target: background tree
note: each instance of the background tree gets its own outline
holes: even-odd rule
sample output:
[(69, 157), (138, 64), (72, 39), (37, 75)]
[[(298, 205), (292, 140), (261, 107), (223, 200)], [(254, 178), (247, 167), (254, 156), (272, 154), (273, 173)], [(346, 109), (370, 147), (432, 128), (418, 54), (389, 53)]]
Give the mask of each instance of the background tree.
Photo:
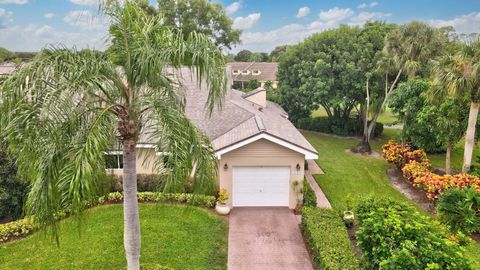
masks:
[(263, 52), (255, 52), (254, 54), (253, 52), (249, 60), (249, 61), (254, 62), (269, 62), (270, 60), (269, 55), (267, 53)]
[(281, 45), (276, 47), (272, 50), (272, 51), (269, 56), (271, 62), (278, 62), (281, 56), (283, 56), (287, 50), (289, 46), (290, 45)]
[(7, 61), (13, 61), (17, 58), (15, 54), (4, 48), (0, 47), (0, 63)]
[(350, 117), (357, 104), (363, 103), (365, 96), (365, 89), (366, 73), (363, 66), (368, 66), (368, 62), (373, 60), (374, 54), (364, 53), (366, 43), (369, 39), (362, 35), (363, 29), (359, 27), (352, 27), (343, 25), (336, 29), (322, 32), (314, 35), (297, 45), (291, 47), (280, 59), (277, 77), (279, 81), (279, 101), (294, 122), (301, 118), (308, 117), (312, 111), (321, 106), (329, 117), (339, 122), (346, 122)]
[(241, 29), (232, 29), (233, 20), (227, 16), (223, 7), (220, 3), (213, 3), (208, 0), (158, 0), (158, 9), (156, 10), (149, 4), (147, 0), (143, 0), (141, 4), (143, 9), (150, 15), (157, 13), (161, 14), (165, 24), (177, 28), (182, 31), (185, 39), (193, 32), (205, 34), (213, 40), (217, 46), (231, 49), (233, 45), (238, 44), (240, 40)]
[(471, 44), (463, 46), (462, 50), (454, 54), (449, 52), (434, 63), (435, 77), (435, 83), (437, 86), (433, 91), (432, 95), (444, 96), (445, 94), (459, 98), (467, 98), (470, 102), (470, 108), (468, 120), (468, 124), (465, 137), (464, 158), (462, 171), (467, 172), (470, 170), (472, 158), (477, 120), (480, 104), (480, 42), (475, 42)]
[(247, 50), (241, 50), (241, 51), (237, 53), (237, 54), (234, 58), (235, 61), (240, 62), (247, 62), (251, 61), (252, 55), (253, 53), (251, 51)]
[[(124, 233), (124, 243), (128, 269), (139, 270), (140, 242), (140, 229), (137, 196), (136, 146), (140, 134), (146, 132), (155, 141), (156, 150), (171, 153), (167, 163), (158, 160), (157, 167), (164, 166), (167, 172), (164, 192), (183, 192), (186, 181), (191, 181), (193, 191), (201, 193), (213, 193), (216, 166), (212, 148), (207, 138), (198, 131), (184, 114), (184, 92), (172, 72), (182, 67), (190, 67), (199, 84), (207, 84), (209, 91), (208, 107), (211, 111), (224, 95), (226, 87), (226, 77), (224, 69), (224, 58), (217, 46), (205, 35), (192, 32), (187, 39), (177, 30), (162, 24), (158, 17), (149, 15), (132, 0), (110, 0), (103, 5), (102, 9), (112, 22), (110, 26), (111, 45), (106, 54), (88, 50), (77, 51), (68, 49), (45, 49), (28, 64), (23, 66), (1, 85), (0, 135), (4, 136), (9, 143), (9, 151), (16, 155), (20, 175), (32, 181), (26, 204), (27, 214), (33, 214), (41, 225), (56, 232), (55, 213), (62, 209), (67, 209), (73, 214), (79, 214), (85, 207), (87, 202), (95, 198), (97, 183), (105, 174), (103, 151), (107, 150), (116, 137), (123, 149)], [(195, 174), (191, 180), (190, 176), (195, 166)]]

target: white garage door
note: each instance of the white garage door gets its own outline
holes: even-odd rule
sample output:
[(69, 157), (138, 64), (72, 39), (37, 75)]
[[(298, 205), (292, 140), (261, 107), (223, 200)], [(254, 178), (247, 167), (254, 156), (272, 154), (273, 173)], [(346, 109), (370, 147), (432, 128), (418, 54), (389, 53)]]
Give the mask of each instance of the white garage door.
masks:
[(233, 192), (232, 196), (233, 206), (289, 206), (289, 191), (290, 167), (270, 167), (256, 166), (254, 167), (233, 167)]

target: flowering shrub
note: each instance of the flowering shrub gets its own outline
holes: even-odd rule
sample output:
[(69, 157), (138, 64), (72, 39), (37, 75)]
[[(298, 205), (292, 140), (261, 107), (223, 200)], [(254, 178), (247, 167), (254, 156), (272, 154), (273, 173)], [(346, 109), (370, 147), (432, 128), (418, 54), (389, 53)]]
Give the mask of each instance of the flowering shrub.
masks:
[(452, 188), (456, 188), (460, 189), (467, 188), (472, 188), (480, 191), (480, 180), (478, 177), (467, 174), (461, 174), (451, 175), (447, 174), (442, 176), (434, 173), (429, 170), (428, 163), (419, 163), (414, 161), (402, 167), (403, 177), (413, 184), (413, 186), (425, 190), (427, 197), (431, 200), (437, 200), (440, 194)]
[(395, 164), (399, 168), (403, 168), (407, 164), (414, 161), (421, 163), (428, 163), (427, 154), (422, 150), (413, 150), (412, 152), (410, 145), (407, 144), (403, 145), (399, 144), (394, 140), (390, 140), (388, 143), (382, 146), (382, 150), (383, 156), (387, 161), (387, 162)]

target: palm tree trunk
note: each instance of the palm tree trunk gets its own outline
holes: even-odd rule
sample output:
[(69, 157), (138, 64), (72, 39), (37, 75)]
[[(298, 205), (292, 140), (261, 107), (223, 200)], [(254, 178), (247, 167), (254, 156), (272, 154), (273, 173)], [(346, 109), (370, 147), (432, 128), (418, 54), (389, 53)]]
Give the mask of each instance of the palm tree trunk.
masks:
[(124, 245), (127, 262), (127, 270), (139, 270), (140, 244), (140, 233), (139, 216), (137, 194), (136, 156), (135, 141), (130, 139), (123, 142), (123, 180), (124, 202)]
[(475, 131), (480, 104), (475, 102), (472, 102), (470, 108), (469, 116), (468, 121), (468, 125), (466, 133), (465, 142), (464, 157), (464, 161), (463, 165), (462, 172), (466, 173), (470, 170), (472, 158), (474, 143), (475, 135)]
[(446, 174), (450, 174), (451, 172), (451, 156), (452, 144), (449, 139), (447, 144), (446, 155), (445, 170)]

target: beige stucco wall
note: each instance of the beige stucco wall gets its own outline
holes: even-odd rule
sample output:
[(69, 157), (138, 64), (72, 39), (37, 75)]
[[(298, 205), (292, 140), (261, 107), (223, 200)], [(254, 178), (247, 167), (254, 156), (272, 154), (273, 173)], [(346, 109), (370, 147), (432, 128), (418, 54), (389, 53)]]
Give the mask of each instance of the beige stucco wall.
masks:
[[(289, 208), (295, 208), (298, 200), (301, 200), (302, 194), (297, 193), (294, 188), (293, 181), (299, 181), (300, 185), (295, 189), (303, 188), (304, 170), (304, 156), (301, 154), (264, 139), (262, 139), (222, 155), (219, 161), (218, 175), (219, 187), (227, 189), (230, 195), (228, 205), (232, 207), (232, 175), (233, 167), (238, 166), (290, 166), (290, 189)], [(297, 164), (299, 164), (301, 168), (298, 172), (296, 169)], [(228, 170), (224, 170), (225, 162), (228, 166)]]
[[(137, 161), (136, 166), (137, 174), (152, 174), (156, 173), (154, 168), (155, 162), (159, 157), (155, 155), (155, 150), (150, 148), (137, 148), (136, 157), (137, 157)], [(123, 169), (107, 169), (107, 173), (116, 174), (114, 175), (122, 176), (123, 174)]]
[(259, 92), (254, 94), (245, 98), (245, 99), (258, 105), (264, 108), (266, 107), (266, 91), (261, 91)]

